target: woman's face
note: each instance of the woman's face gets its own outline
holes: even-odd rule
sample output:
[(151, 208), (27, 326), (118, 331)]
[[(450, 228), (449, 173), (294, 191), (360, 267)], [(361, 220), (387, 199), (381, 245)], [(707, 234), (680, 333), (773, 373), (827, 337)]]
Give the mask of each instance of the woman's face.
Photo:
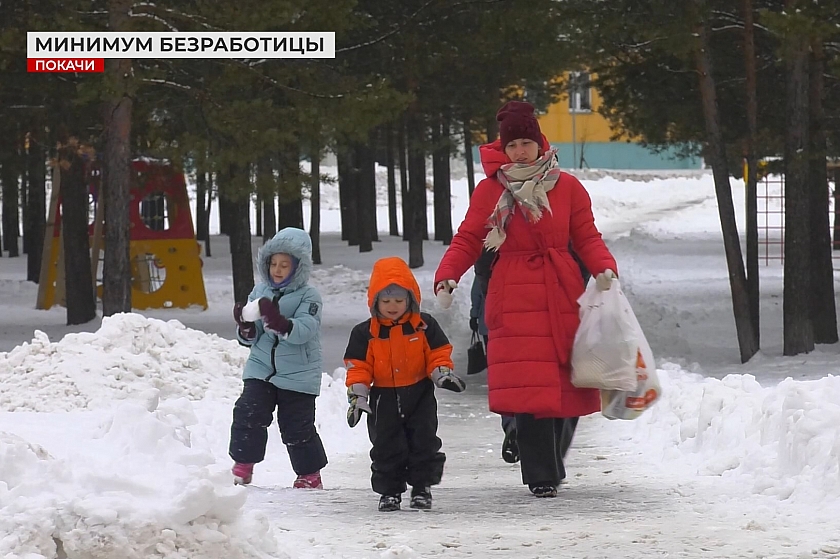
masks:
[(530, 139), (517, 139), (508, 143), (505, 147), (505, 153), (512, 162), (528, 164), (533, 163), (540, 156), (540, 146), (534, 141)]

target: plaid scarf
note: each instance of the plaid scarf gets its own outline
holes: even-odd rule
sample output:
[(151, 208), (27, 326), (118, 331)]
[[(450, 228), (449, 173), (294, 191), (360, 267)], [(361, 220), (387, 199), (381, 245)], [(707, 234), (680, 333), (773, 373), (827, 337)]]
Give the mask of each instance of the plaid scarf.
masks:
[(511, 163), (503, 165), (497, 173), (497, 178), (505, 188), (488, 220), (490, 230), (484, 241), (485, 248), (497, 251), (506, 238), (505, 230), (517, 203), (530, 223), (536, 223), (542, 216), (542, 210), (546, 209), (551, 214), (547, 193), (557, 184), (561, 172), (558, 167), (557, 150), (551, 149), (531, 164)]

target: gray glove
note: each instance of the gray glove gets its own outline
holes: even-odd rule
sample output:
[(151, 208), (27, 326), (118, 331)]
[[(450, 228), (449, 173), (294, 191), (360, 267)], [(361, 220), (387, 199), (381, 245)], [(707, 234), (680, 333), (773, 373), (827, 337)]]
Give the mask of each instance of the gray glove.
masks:
[(349, 406), (347, 414), (347, 420), (348, 424), (351, 428), (358, 424), (361, 418), (362, 412), (370, 414), (372, 411), (368, 403), (369, 389), (367, 386), (361, 383), (356, 383), (348, 387), (347, 394)]
[(614, 271), (610, 269), (608, 269), (603, 272), (597, 275), (596, 280), (596, 286), (599, 291), (606, 291), (610, 289), (612, 284), (612, 280), (618, 279)]
[(466, 386), (465, 382), (451, 371), (448, 367), (441, 366), (436, 368), (432, 373), (431, 378), (434, 383), (437, 387), (453, 391), (454, 392), (462, 392), (465, 390)]

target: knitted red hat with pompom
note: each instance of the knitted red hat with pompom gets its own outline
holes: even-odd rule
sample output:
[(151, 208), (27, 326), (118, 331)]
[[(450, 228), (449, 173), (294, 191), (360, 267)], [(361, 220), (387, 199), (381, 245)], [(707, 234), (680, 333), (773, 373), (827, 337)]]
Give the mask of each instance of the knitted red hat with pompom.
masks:
[(517, 139), (530, 139), (542, 146), (542, 133), (538, 122), (534, 114), (535, 108), (529, 102), (515, 101), (509, 101), (498, 110), (496, 119), (499, 123), (499, 132), (502, 149), (510, 142)]

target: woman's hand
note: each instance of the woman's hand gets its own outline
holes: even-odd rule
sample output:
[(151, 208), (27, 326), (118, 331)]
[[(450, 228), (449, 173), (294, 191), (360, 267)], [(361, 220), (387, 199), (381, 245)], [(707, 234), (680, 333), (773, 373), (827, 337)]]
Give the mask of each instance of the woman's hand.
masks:
[(435, 293), (438, 305), (444, 310), (450, 308), (453, 301), (452, 291), (457, 287), (457, 281), (451, 279), (440, 281), (435, 287)]
[(596, 276), (596, 286), (599, 291), (606, 291), (610, 289), (612, 284), (612, 279), (618, 279), (614, 271), (610, 269), (608, 269)]

